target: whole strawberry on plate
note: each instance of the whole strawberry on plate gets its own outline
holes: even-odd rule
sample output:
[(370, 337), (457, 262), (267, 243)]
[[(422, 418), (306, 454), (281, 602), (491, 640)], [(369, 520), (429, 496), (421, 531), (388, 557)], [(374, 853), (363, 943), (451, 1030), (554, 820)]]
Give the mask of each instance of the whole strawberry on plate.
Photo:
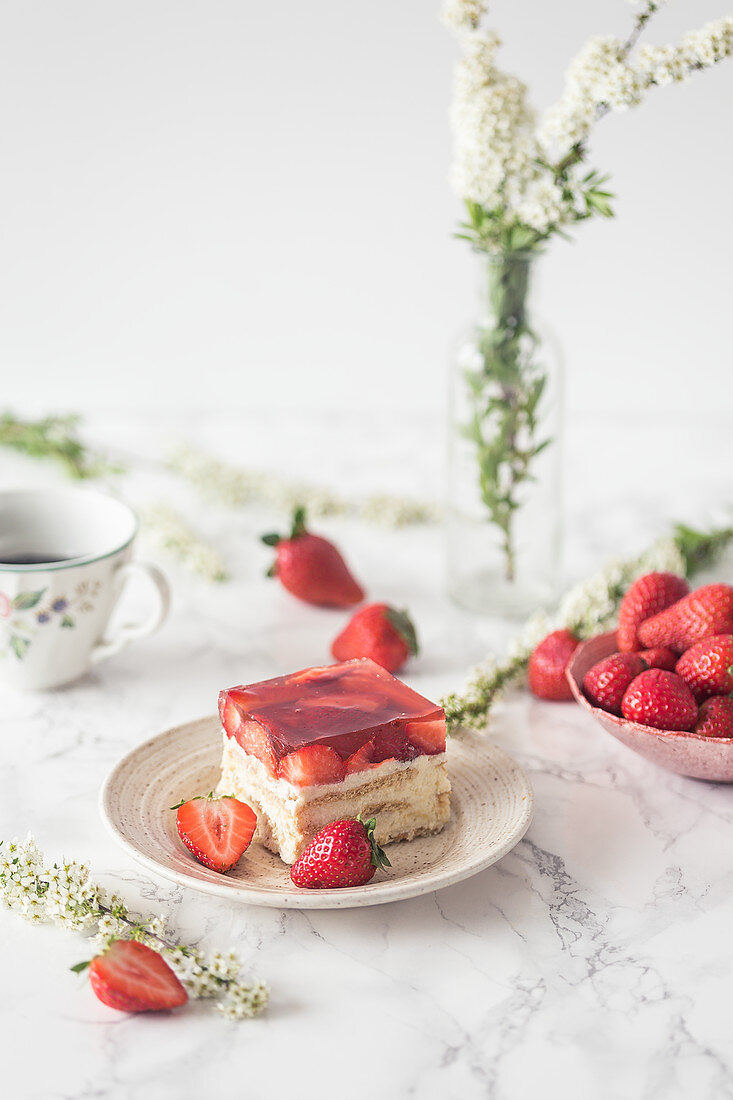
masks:
[(350, 607), (364, 600), (364, 590), (354, 578), (336, 546), (328, 540), (307, 530), (305, 508), (299, 507), (294, 512), (292, 528), (288, 538), (272, 532), (261, 537), (265, 544), (276, 548), (276, 559), (267, 575), (277, 577), (287, 590), (303, 601), (320, 606), (331, 607)]
[(676, 665), (676, 673), (683, 678), (699, 702), (713, 695), (727, 695), (733, 692), (733, 634), (723, 634), (706, 638), (692, 646), (680, 657)]
[(549, 634), (537, 645), (529, 659), (528, 670), (528, 685), (531, 692), (538, 698), (549, 701), (570, 701), (573, 697), (565, 672), (570, 660), (579, 644), (579, 639), (566, 629), (560, 629)]
[(230, 796), (215, 797), (211, 791), (207, 796), (195, 796), (172, 807), (177, 811), (176, 820), (177, 831), (182, 841), (198, 861), (217, 872), (228, 872), (238, 861), (249, 845), (256, 829), (257, 816), (250, 806)]
[(358, 818), (333, 822), (321, 830), (307, 846), (299, 858), (292, 866), (290, 876), (293, 883), (300, 888), (313, 889), (337, 889), (364, 885), (370, 881), (378, 868), (383, 869), (390, 866), (390, 862), (383, 850), (377, 844), (374, 837), (376, 821), (373, 817), (365, 822)]
[(641, 623), (675, 603), (689, 592), (689, 586), (683, 578), (675, 574), (653, 572), (639, 578), (629, 587), (620, 604), (618, 620), (617, 644), (620, 651), (633, 651), (641, 648), (637, 631)]
[(357, 610), (344, 629), (335, 639), (331, 647), (331, 653), (338, 662), (357, 658), (370, 658), (390, 672), (396, 672), (404, 666), (410, 656), (418, 654), (418, 643), (414, 624), (406, 611), (397, 609), (385, 603), (372, 603)]
[(137, 941), (117, 939), (113, 941), (103, 952), (88, 963), (82, 963), (72, 968), (79, 973), (88, 966), (91, 985), (96, 996), (104, 1004), (120, 1011), (133, 1012), (159, 1011), (176, 1008), (186, 1003), (188, 998), (185, 988), (166, 961), (153, 949)]

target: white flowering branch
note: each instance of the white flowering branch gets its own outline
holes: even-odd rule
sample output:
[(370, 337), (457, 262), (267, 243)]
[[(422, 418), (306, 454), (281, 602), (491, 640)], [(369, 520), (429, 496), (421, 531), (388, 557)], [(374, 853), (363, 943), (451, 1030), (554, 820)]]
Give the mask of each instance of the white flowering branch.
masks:
[[(268, 1002), (268, 989), (262, 982), (245, 983), (240, 978), (241, 963), (235, 952), (212, 954), (209, 958), (197, 948), (181, 944), (169, 938), (164, 917), (144, 917), (131, 914), (119, 896), (107, 894), (101, 886), (91, 881), (88, 867), (73, 860), (47, 866), (41, 851), (30, 834), (24, 841), (0, 842), (0, 898), (7, 907), (32, 922), (50, 922), (94, 938), (95, 947), (101, 952), (115, 939), (135, 939), (160, 953), (175, 972), (191, 997), (216, 999), (216, 1008), (230, 1019), (240, 1020), (260, 1015)], [(85, 963), (72, 968), (77, 972), (85, 968)]]
[(79, 437), (80, 416), (73, 414), (60, 415), (50, 414), (37, 420), (23, 419), (7, 410), (0, 414), (0, 446), (7, 447), (33, 458), (50, 459), (59, 463), (70, 477), (80, 480), (97, 478), (123, 472), (123, 466), (92, 450)]
[(611, 216), (611, 194), (604, 189), (606, 177), (593, 170), (582, 175), (579, 166), (587, 154), (587, 141), (594, 125), (608, 113), (639, 105), (648, 89), (686, 80), (694, 73), (711, 67), (733, 54), (733, 16), (722, 17), (686, 34), (677, 45), (637, 47), (640, 36), (664, 0), (648, 0), (635, 17), (631, 32), (624, 41), (613, 36), (597, 36), (588, 40), (568, 67), (562, 98), (546, 112), (538, 126), (524, 83), (496, 66), (496, 54), (501, 42), (496, 34), (481, 27), (488, 8), (483, 0), (447, 0), (442, 18), (459, 39), (464, 52), (457, 69), (452, 118), (457, 146), (452, 184), (467, 206), (469, 219), (460, 233), (480, 249), (503, 252), (534, 249), (570, 224), (596, 215)]
[(612, 626), (623, 595), (636, 578), (652, 571), (671, 572), (689, 576), (712, 563), (723, 550), (733, 542), (733, 528), (728, 527), (700, 532), (679, 524), (672, 535), (661, 538), (640, 556), (612, 562), (596, 574), (570, 589), (562, 599), (555, 616), (539, 612), (530, 617), (521, 632), (508, 647), (507, 655), (499, 661), (491, 655), (475, 669), (464, 692), (451, 694), (440, 701), (445, 710), (449, 732), (461, 727), (483, 730), (487, 724), (491, 708), (504, 691), (522, 679), (534, 647), (551, 631), (566, 628), (582, 640)]
[(539, 141), (546, 151), (579, 160), (585, 156), (585, 145), (593, 124), (612, 111), (621, 111), (640, 104), (647, 90), (674, 82), (684, 82), (694, 73), (709, 68), (730, 56), (733, 51), (733, 16), (724, 17), (686, 34), (678, 45), (644, 46), (634, 53), (640, 33), (662, 3), (650, 0), (636, 19), (633, 31), (624, 43), (611, 36), (601, 36), (590, 39), (571, 64), (566, 75), (566, 86), (560, 101), (547, 112), (539, 133)]
[(166, 505), (160, 503), (138, 509), (144, 533), (158, 549), (167, 553), (181, 563), (185, 568), (207, 580), (218, 583), (228, 580), (229, 576), (225, 562), (216, 550), (199, 536), (176, 511)]
[(431, 523), (440, 520), (440, 508), (429, 503), (409, 500), (389, 494), (374, 494), (359, 500), (348, 499), (326, 489), (263, 471), (243, 469), (223, 462), (199, 450), (186, 446), (178, 449), (169, 457), (168, 466), (198, 489), (209, 500), (215, 500), (228, 506), (238, 507), (253, 504), (259, 504), (290, 513), (296, 506), (305, 506), (310, 516), (329, 516), (342, 515), (392, 527)]
[[(677, 46), (638, 48), (639, 38), (664, 0), (645, 0), (625, 41), (612, 36), (594, 36), (583, 47), (567, 70), (563, 95), (538, 124), (525, 83), (497, 66), (500, 38), (485, 26), (487, 0), (446, 0), (442, 18), (458, 39), (463, 53), (457, 66), (452, 114), (456, 150), (451, 182), (465, 205), (468, 218), (457, 235), (492, 257), (488, 267), (488, 308), (474, 337), (478, 364), (465, 373), (468, 414), (459, 429), (475, 450), (479, 496), (500, 541), (506, 582), (515, 580), (515, 525), (524, 483), (537, 477), (536, 456), (554, 441), (541, 430), (547, 377), (540, 344), (527, 319), (528, 259), (555, 234), (566, 235), (570, 225), (596, 216), (611, 217), (613, 195), (606, 187), (608, 177), (584, 166), (591, 129), (604, 115), (638, 105), (649, 88), (687, 79), (692, 73), (712, 66), (733, 54), (733, 16), (728, 16), (687, 34)], [(484, 697), (485, 675), (479, 686)]]

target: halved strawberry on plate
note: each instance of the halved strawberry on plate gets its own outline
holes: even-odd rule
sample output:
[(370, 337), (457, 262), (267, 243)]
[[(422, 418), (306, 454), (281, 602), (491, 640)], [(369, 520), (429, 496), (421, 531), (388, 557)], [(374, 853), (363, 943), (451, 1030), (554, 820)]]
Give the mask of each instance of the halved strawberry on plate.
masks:
[(196, 796), (170, 808), (177, 810), (176, 823), (179, 836), (198, 861), (219, 873), (229, 871), (238, 861), (251, 842), (257, 823), (257, 816), (250, 806), (230, 796), (215, 797), (212, 792), (205, 796)]

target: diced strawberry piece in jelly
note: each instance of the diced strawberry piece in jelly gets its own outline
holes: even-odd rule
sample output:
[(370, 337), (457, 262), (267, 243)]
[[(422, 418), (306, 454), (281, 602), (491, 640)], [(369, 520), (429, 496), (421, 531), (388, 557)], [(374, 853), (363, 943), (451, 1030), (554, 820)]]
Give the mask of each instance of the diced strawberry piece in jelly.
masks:
[(420, 749), (410, 742), (402, 731), (387, 728), (377, 733), (372, 741), (372, 763), (376, 763), (391, 759), (403, 762), (414, 759), (421, 754)]
[(334, 665), (303, 670), (294, 674), (224, 691), (220, 697), (220, 715), (227, 734), (236, 738), (243, 748), (263, 761), (271, 772), (282, 760), (305, 746), (318, 745), (331, 749), (352, 772), (388, 759), (408, 760), (419, 754), (442, 752), (445, 746), (445, 719), (443, 710), (415, 692), (370, 659), (358, 659)]
[(410, 742), (425, 754), (436, 754), (446, 751), (446, 724), (444, 716), (439, 718), (432, 718), (408, 722), (405, 728), (406, 735)]
[(370, 767), (375, 767), (387, 760), (394, 760), (403, 762), (415, 759), (421, 754), (420, 750), (414, 745), (410, 743), (401, 731), (386, 729), (379, 732), (348, 758), (346, 768), (348, 774), (364, 770)]
[(273, 749), (270, 738), (267, 732), (257, 721), (242, 721), (235, 734), (235, 738), (245, 752), (261, 761), (273, 778), (277, 775), (278, 759)]
[(301, 787), (342, 782), (346, 774), (346, 766), (341, 758), (333, 748), (320, 744), (305, 745), (281, 759), (278, 769), (278, 775), (292, 784)]
[(226, 693), (222, 692), (219, 699), (219, 712), (223, 728), (229, 737), (235, 737), (237, 730), (243, 721), (241, 712), (237, 707), (232, 698)]
[(346, 770), (347, 774), (363, 771), (370, 767), (374, 766), (372, 760), (372, 753), (373, 745), (370, 740), (350, 756), (346, 762)]

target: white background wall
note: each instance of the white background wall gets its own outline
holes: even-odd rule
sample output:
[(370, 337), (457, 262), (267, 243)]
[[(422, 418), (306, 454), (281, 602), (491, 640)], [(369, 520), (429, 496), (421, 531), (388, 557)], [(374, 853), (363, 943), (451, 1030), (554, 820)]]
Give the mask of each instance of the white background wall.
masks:
[[(0, 371), (2, 400), (19, 408), (242, 409), (280, 405), (440, 410), (446, 348), (474, 304), (474, 261), (467, 246), (450, 238), (460, 207), (447, 186), (451, 144), (447, 119), (455, 49), (430, 0), (372, 0), (368, 3), (228, 0), (30, 0), (4, 4), (0, 44)], [(574, 246), (559, 242), (545, 260), (542, 300), (567, 352), (570, 414), (632, 409), (682, 423), (689, 407), (709, 400), (720, 413), (730, 407), (731, 217), (733, 65), (733, 60), (681, 87), (658, 90), (638, 111), (602, 122), (593, 146), (594, 164), (611, 171), (619, 197), (617, 222), (580, 226)], [(557, 96), (568, 59), (590, 33), (625, 33), (633, 9), (621, 0), (574, 0), (557, 5), (534, 0), (496, 0), (491, 14), (506, 43), (502, 61), (528, 79), (541, 106)], [(725, 2), (678, 0), (660, 15), (648, 38), (659, 43), (726, 11)]]

